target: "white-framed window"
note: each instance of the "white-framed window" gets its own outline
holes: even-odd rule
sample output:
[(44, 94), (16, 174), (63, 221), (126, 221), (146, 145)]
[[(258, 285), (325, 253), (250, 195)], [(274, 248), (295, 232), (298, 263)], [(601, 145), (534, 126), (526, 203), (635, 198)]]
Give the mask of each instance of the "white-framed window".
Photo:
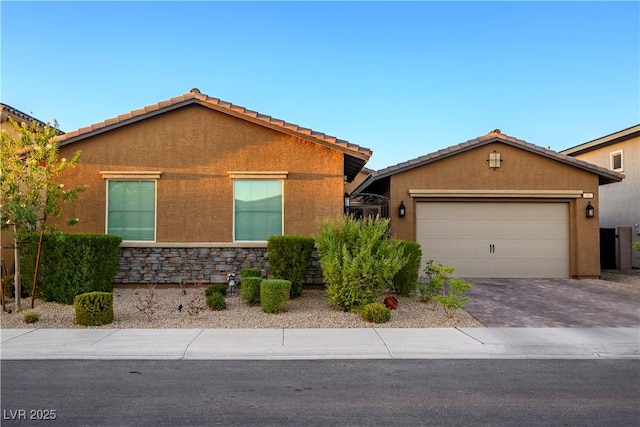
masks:
[(278, 179), (236, 179), (234, 183), (234, 241), (267, 241), (270, 236), (283, 234), (283, 181)]
[(267, 241), (270, 236), (284, 234), (284, 182), (289, 172), (228, 172), (233, 182), (234, 201), (233, 206), (233, 241)]
[(155, 242), (156, 238), (157, 185), (157, 180), (160, 176), (160, 172), (102, 172), (103, 177), (107, 180), (106, 189), (107, 193), (106, 202), (106, 234), (122, 236), (123, 241), (146, 241)]
[(621, 150), (613, 152), (610, 155), (610, 169), (616, 171), (623, 171), (623, 152), (624, 151)]

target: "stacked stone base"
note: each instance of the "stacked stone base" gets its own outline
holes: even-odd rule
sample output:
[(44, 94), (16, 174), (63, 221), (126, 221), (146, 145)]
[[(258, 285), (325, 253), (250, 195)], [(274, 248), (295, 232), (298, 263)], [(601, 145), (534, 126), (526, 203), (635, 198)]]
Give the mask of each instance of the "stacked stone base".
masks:
[[(233, 273), (238, 275), (243, 268), (261, 268), (265, 277), (270, 277), (270, 272), (266, 247), (226, 247), (222, 248), (208, 247), (122, 247), (115, 284), (201, 284), (226, 283), (228, 274)], [(305, 284), (318, 285), (323, 283), (317, 252), (315, 250), (309, 265)]]

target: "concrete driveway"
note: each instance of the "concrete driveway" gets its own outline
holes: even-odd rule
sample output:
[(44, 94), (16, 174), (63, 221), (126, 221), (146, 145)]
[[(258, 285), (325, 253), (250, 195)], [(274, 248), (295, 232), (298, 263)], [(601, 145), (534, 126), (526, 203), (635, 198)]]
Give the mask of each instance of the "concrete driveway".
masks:
[(464, 307), (467, 311), (488, 327), (640, 327), (640, 295), (603, 286), (596, 281), (568, 279), (467, 279), (473, 286), (466, 294), (470, 299)]

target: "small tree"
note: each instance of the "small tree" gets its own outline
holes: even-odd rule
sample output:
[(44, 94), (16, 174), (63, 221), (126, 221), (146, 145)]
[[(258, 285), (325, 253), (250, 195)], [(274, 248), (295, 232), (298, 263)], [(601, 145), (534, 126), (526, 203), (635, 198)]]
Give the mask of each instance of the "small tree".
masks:
[[(76, 152), (72, 159), (60, 158), (56, 137), (60, 132), (55, 121), (53, 126), (47, 125), (43, 126), (34, 120), (29, 124), (16, 122), (10, 119), (14, 132), (2, 130), (0, 134), (0, 217), (2, 228), (12, 228), (14, 233), (15, 273), (14, 279), (16, 312), (20, 309), (19, 245), (16, 234), (20, 232), (40, 232), (42, 237), (44, 232), (52, 229), (47, 223), (47, 218), (62, 216), (62, 204), (75, 200), (82, 187), (69, 190), (64, 188), (63, 184), (55, 181), (66, 168), (76, 166), (80, 157), (80, 151)], [(36, 284), (40, 255), (36, 262), (36, 273), (34, 279), (34, 289)], [(31, 307), (34, 308), (35, 288), (32, 293)], [(77, 223), (77, 219), (66, 222), (71, 225)], [(42, 238), (38, 249), (41, 251)]]
[(458, 309), (462, 309), (469, 298), (461, 295), (466, 291), (472, 287), (470, 283), (456, 277), (450, 277), (456, 269), (433, 260), (428, 260), (424, 271), (425, 275), (429, 280), (428, 284), (421, 285), (420, 289), (422, 302), (432, 302), (436, 301), (441, 304), (447, 317), (451, 318)]

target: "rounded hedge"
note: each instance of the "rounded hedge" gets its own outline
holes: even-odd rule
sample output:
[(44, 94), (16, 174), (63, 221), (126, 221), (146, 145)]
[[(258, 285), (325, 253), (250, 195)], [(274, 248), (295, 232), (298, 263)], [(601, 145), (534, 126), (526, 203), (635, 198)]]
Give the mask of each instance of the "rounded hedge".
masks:
[(100, 292), (96, 291), (78, 295), (74, 298), (75, 318), (77, 324), (88, 326), (97, 326), (112, 323), (114, 318), (113, 299), (113, 294), (110, 292)]
[(290, 296), (291, 284), (290, 280), (274, 279), (264, 279), (260, 285), (260, 298), (262, 309), (265, 313), (278, 313), (286, 311), (286, 305)]
[(371, 303), (364, 306), (362, 310), (362, 317), (365, 321), (369, 322), (378, 323), (384, 323), (388, 322), (391, 318), (391, 310), (383, 304), (379, 303)]
[(260, 277), (244, 277), (241, 282), (240, 293), (242, 300), (246, 302), (249, 305), (254, 306), (260, 304), (260, 285), (263, 280), (265, 280)]

